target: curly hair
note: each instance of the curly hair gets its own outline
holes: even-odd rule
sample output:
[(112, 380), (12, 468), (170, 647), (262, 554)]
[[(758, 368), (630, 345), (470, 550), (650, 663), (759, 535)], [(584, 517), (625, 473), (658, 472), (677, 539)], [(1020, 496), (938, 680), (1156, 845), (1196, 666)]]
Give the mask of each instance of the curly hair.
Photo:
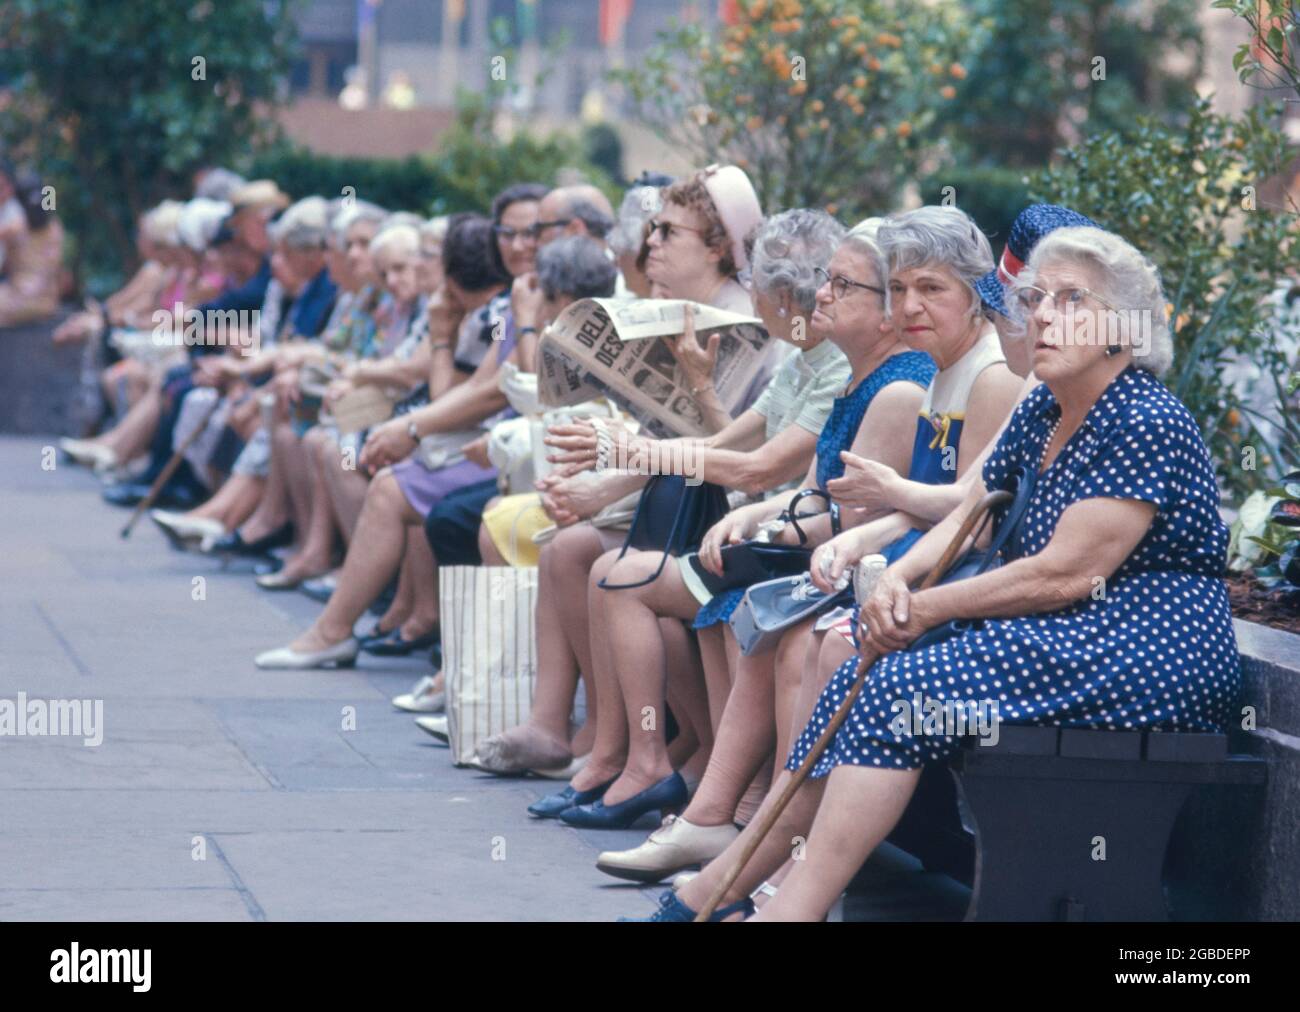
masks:
[(684, 208), (696, 214), (703, 224), (702, 239), (706, 247), (721, 254), (718, 264), (720, 273), (728, 277), (734, 277), (738, 270), (734, 257), (731, 240), (704, 183), (702, 176), (697, 175), (688, 180), (677, 182), (665, 188), (662, 195), (664, 205), (673, 204)]

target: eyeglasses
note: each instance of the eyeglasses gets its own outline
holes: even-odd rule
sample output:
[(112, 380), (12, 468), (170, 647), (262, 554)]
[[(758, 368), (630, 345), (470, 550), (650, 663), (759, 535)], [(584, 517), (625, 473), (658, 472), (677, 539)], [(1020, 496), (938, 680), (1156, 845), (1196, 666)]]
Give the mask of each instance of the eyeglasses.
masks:
[(1055, 293), (1030, 284), (1016, 289), (1013, 295), (1013, 301), (1020, 310), (1029, 315), (1035, 314), (1045, 298), (1052, 300), (1058, 312), (1063, 314), (1069, 311), (1069, 307), (1078, 307), (1085, 297), (1090, 297), (1112, 311), (1116, 311), (1113, 305), (1089, 289), (1082, 287), (1065, 288)]
[(883, 297), (886, 293), (883, 288), (854, 281), (842, 275), (833, 276), (826, 270), (817, 266), (814, 270), (821, 285), (830, 284), (833, 298), (837, 301), (845, 298), (851, 288), (860, 288), (875, 292)]
[(660, 241), (665, 243), (671, 240), (672, 236), (675, 231), (693, 232), (699, 234), (703, 234), (704, 230), (657, 219), (651, 219), (647, 224), (647, 238), (655, 232), (659, 233)]
[(493, 225), (494, 234), (499, 238), (510, 241), (517, 237), (521, 237), (529, 241), (537, 241), (543, 232), (552, 228), (567, 226), (574, 219), (567, 218), (548, 222), (538, 222), (524, 229), (515, 229), (511, 227), (500, 225)]

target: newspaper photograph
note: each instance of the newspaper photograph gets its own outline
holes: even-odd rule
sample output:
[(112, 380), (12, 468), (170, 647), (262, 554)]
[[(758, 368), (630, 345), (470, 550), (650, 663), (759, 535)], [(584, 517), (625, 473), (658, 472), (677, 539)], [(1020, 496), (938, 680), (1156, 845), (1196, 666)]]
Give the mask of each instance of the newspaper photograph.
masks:
[[(685, 300), (647, 299), (584, 299), (569, 305), (544, 333), (539, 343), (539, 396), (544, 406), (559, 407), (607, 396), (625, 408), (651, 433), (660, 437), (707, 435), (703, 415), (664, 337), (683, 333)], [(714, 373), (715, 386), (723, 403), (731, 403), (762, 368), (769, 338), (758, 319), (693, 302), (696, 336), (703, 344), (714, 330), (723, 330)]]

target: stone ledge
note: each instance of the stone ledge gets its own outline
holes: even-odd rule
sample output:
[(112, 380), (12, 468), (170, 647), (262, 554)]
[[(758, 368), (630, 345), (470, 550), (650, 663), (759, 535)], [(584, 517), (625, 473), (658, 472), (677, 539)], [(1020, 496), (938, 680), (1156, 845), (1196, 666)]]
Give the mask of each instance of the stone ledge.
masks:
[(1234, 621), (1243, 663), (1242, 704), (1256, 707), (1255, 730), (1230, 729), (1232, 751), (1267, 758), (1270, 778), (1264, 791), (1206, 787), (1194, 793), (1176, 826), (1167, 861), (1166, 878), (1175, 920), (1300, 921), (1300, 636), (1242, 620)]
[(73, 310), (66, 306), (51, 319), (0, 330), (0, 434), (82, 435), (93, 421), (82, 394), (81, 379), (84, 345), (55, 346), (50, 339), (54, 330)]

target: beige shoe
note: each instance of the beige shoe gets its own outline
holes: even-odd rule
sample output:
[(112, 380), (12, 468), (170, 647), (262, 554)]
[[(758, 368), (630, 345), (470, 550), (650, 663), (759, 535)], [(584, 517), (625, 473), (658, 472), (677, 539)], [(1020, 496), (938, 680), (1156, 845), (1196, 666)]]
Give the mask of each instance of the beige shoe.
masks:
[(105, 445), (88, 440), (64, 438), (59, 441), (59, 448), (76, 463), (99, 470), (107, 470), (118, 465), (116, 453)]
[(600, 853), (596, 868), (614, 877), (643, 882), (658, 882), (690, 867), (708, 862), (723, 852), (740, 832), (733, 825), (713, 826), (697, 826), (678, 816), (668, 815), (658, 829), (640, 846), (627, 851)]

